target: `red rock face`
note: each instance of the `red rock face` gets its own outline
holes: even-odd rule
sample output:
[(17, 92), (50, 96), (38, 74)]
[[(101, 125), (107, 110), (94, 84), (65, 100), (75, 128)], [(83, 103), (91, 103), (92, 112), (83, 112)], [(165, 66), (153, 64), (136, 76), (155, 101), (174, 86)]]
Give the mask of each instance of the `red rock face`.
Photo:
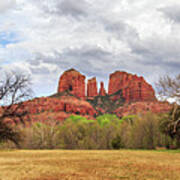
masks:
[(56, 120), (60, 121), (65, 119), (71, 115), (79, 115), (87, 117), (89, 119), (93, 119), (94, 115), (98, 114), (97, 113), (94, 109), (91, 104), (86, 101), (78, 99), (78, 98), (70, 96), (62, 96), (59, 98), (37, 98), (33, 100), (24, 102), (27, 112), (29, 112), (30, 118), (31, 116), (32, 121), (48, 121), (48, 119)]
[(99, 93), (100, 96), (105, 96), (106, 95), (106, 91), (104, 87), (104, 83), (102, 82), (101, 81), (101, 85)]
[(63, 74), (60, 78), (58, 90), (58, 93), (63, 92), (67, 90), (69, 90), (71, 94), (75, 95), (76, 96), (81, 98), (85, 98), (85, 76), (84, 76), (75, 70), (74, 69), (70, 69), (70, 70), (64, 72)]
[(150, 111), (150, 112), (155, 113), (167, 113), (172, 109), (172, 105), (167, 102), (161, 102), (155, 101), (157, 102), (135, 102), (131, 104), (127, 104), (121, 107), (120, 107), (113, 112), (119, 117), (123, 117), (124, 116), (137, 114), (142, 113), (146, 113)]
[(151, 85), (146, 82), (143, 77), (138, 77), (137, 75), (133, 75), (125, 72), (116, 71), (116, 72), (110, 75), (109, 86), (108, 94), (110, 95), (115, 93), (120, 90), (122, 90), (122, 94), (125, 99), (125, 100), (128, 104), (130, 102), (143, 101), (154, 101), (156, 100), (155, 95), (155, 93)]
[(88, 79), (87, 90), (87, 96), (88, 98), (91, 97), (89, 98), (94, 97), (98, 95), (97, 90), (97, 84), (95, 76), (94, 78), (93, 78), (89, 80)]
[[(126, 103), (134, 102), (149, 101), (156, 101), (155, 94), (155, 93), (151, 85), (146, 82), (143, 77), (138, 77), (137, 75), (133, 75), (125, 72), (116, 71), (116, 72), (110, 75), (109, 86), (108, 94), (111, 95), (117, 92), (117, 96), (113, 96), (113, 100), (116, 100), (122, 97), (124, 98)], [(70, 70), (64, 72), (62, 76), (60, 78), (58, 90), (59, 93), (67, 90), (72, 94), (83, 99), (85, 99), (85, 76), (84, 76), (75, 70), (74, 69), (70, 69)], [(88, 99), (92, 99), (98, 95), (97, 90), (97, 83), (96, 78), (91, 78), (93, 79), (88, 80), (87, 89), (87, 97)], [(103, 82), (101, 82), (101, 87), (99, 93), (100, 96), (104, 96), (107, 94), (106, 93)], [(119, 93), (118, 95), (118, 91), (120, 91)]]

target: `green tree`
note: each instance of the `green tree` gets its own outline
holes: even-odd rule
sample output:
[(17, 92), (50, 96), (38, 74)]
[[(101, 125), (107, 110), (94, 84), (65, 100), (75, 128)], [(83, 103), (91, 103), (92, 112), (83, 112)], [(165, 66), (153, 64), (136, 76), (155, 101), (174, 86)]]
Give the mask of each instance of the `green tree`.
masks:
[(101, 127), (105, 127), (104, 126), (111, 123), (112, 124), (113, 123), (117, 125), (120, 125), (122, 121), (122, 120), (119, 119), (116, 115), (110, 114), (103, 114), (105, 115), (101, 115), (96, 118), (96, 120)]
[(95, 121), (93, 120), (89, 120), (86, 118), (79, 115), (71, 115), (70, 117), (65, 120), (66, 121), (75, 123), (79, 122), (86, 123), (92, 123)]
[(62, 138), (62, 145), (63, 143), (65, 149), (111, 149), (120, 147), (120, 142), (116, 141), (118, 137), (119, 133), (120, 125), (121, 122), (117, 116), (113, 115), (106, 114), (101, 116), (100, 116), (95, 120), (87, 120), (86, 118), (79, 116), (70, 116), (70, 118), (66, 119), (60, 129), (60, 138)]

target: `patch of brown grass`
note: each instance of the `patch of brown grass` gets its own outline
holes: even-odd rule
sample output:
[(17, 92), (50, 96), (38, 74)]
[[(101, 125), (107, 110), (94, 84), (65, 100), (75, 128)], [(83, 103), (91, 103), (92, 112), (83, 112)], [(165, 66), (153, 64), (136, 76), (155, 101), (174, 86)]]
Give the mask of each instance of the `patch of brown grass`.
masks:
[(48, 151), (47, 150), (41, 151), (28, 151), (0, 151), (0, 180), (117, 180), (121, 179), (136, 180), (176, 180), (180, 179), (180, 153), (159, 152), (155, 151), (132, 151), (128, 150), (112, 151), (60, 151), (56, 150)]

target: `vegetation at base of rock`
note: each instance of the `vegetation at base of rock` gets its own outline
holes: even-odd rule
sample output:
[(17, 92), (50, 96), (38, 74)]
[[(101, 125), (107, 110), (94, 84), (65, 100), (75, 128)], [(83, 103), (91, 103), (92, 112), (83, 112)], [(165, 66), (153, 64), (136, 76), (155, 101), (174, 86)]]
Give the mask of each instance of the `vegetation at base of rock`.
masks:
[(70, 122), (75, 123), (81, 122), (79, 123), (85, 123), (89, 124), (90, 123), (94, 123), (94, 120), (89, 120), (86, 118), (79, 115), (71, 115), (70, 117), (66, 119), (66, 122), (69, 122), (72, 123)]
[[(99, 114), (109, 113), (113, 113), (116, 109), (122, 106), (125, 103), (125, 99), (122, 97), (122, 93), (120, 89), (119, 91), (111, 95), (106, 94), (105, 96), (97, 96), (92, 99), (87, 99), (87, 100), (94, 108), (98, 113)], [(115, 100), (112, 99), (117, 95), (119, 95), (119, 98)]]
[[(129, 149), (145, 149), (168, 148), (178, 148), (179, 146), (177, 139), (172, 137), (168, 134), (164, 132), (164, 129), (162, 129), (162, 124), (166, 121), (166, 117), (170, 115), (166, 114), (158, 115), (156, 114), (148, 113), (146, 114), (136, 115), (132, 115), (126, 116), (120, 119), (115, 115), (109, 114), (105, 114), (97, 117), (96, 120), (88, 120), (87, 118), (77, 115), (71, 116), (62, 122), (50, 120), (45, 123), (41, 122), (34, 122), (31, 126), (24, 128), (25, 127), (20, 128), (23, 139), (20, 144), (20, 148), (25, 149), (122, 149), (120, 148)], [(6, 146), (12, 146), (9, 142)], [(4, 143), (3, 147), (6, 145)]]
[(103, 114), (105, 115), (101, 115), (96, 118), (96, 120), (100, 127), (103, 127), (109, 124), (113, 124), (117, 126), (117, 127), (120, 126), (120, 125), (122, 122), (121, 118), (120, 120), (116, 115), (108, 114)]

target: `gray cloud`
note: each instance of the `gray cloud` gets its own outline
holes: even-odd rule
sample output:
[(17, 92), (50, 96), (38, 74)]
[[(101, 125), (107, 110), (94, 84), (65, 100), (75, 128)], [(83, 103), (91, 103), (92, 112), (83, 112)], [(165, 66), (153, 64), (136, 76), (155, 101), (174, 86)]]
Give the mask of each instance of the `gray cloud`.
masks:
[(139, 41), (141, 40), (129, 42), (129, 45), (133, 54), (137, 55), (139, 58), (138, 63), (143, 65), (146, 66), (146, 70), (150, 67), (154, 67), (154, 68), (158, 67), (159, 71), (160, 72), (157, 71), (159, 77), (160, 75), (161, 74), (175, 74), (179, 73), (180, 65), (180, 51), (179, 53), (180, 42), (179, 42), (172, 38), (168, 43), (164, 40), (157, 37), (153, 37), (155, 38), (150, 38), (149, 40)]
[(131, 39), (137, 39), (139, 38), (138, 31), (137, 33), (136, 29), (122, 21), (122, 20), (117, 22), (109, 21), (105, 20), (103, 23), (105, 31), (106, 31), (112, 34), (112, 36), (114, 36), (118, 39), (122, 40), (127, 41)]
[(38, 0), (33, 0), (33, 3), (39, 6), (44, 12), (45, 13), (52, 15), (69, 16), (73, 17), (78, 19), (82, 17), (87, 16), (87, 9), (89, 9), (90, 5), (86, 0), (80, 0), (76, 1), (72, 0), (52, 0), (51, 2), (48, 0), (42, 0), (44, 1)]
[(176, 4), (162, 8), (158, 9), (162, 12), (163, 12), (165, 16), (178, 23), (180, 23), (180, 4), (178, 4), (174, 5)]
[[(113, 53), (104, 50), (99, 47), (95, 46), (81, 46), (83, 47), (72, 49), (70, 48), (64, 49), (62, 53), (55, 51), (53, 56), (48, 56), (41, 54), (36, 54), (35, 58), (32, 60), (27, 62), (34, 66), (34, 68), (43, 63), (49, 64), (53, 64), (65, 70), (70, 68), (73, 67), (78, 69), (82, 72), (86, 73), (88, 75), (94, 75), (96, 74), (100, 76), (103, 76), (102, 72), (104, 71), (102, 67), (108, 66), (105, 68), (108, 68), (113, 57)], [(41, 69), (43, 74), (44, 69)]]
[[(36, 68), (42, 64), (46, 63), (44, 64), (50, 65), (52, 64), (64, 71), (65, 70), (72, 68), (74, 68), (78, 70), (84, 74), (88, 76), (97, 76), (97, 78), (102, 79), (107, 81), (108, 79), (109, 74), (116, 70), (123, 70), (128, 71), (134, 73), (138, 73), (140, 74), (144, 72), (144, 64), (143, 60), (141, 63), (141, 58), (137, 57), (137, 54), (133, 55), (124, 53), (119, 53), (115, 55), (112, 51), (108, 51), (97, 46), (83, 46), (79, 48), (70, 49), (72, 48), (70, 48), (64, 49), (62, 53), (56, 52), (55, 51), (53, 56), (48, 56), (41, 54), (37, 54), (35, 58), (32, 60), (27, 62), (29, 62), (35, 68)], [(41, 74), (46, 73), (42, 68), (41, 70)], [(148, 68), (150, 67), (146, 67), (146, 69), (149, 74)], [(149, 60), (147, 59), (143, 59), (147, 61)], [(38, 67), (38, 71), (40, 70)]]
[(85, 16), (87, 15), (86, 11), (88, 7), (88, 5), (86, 1), (84, 0), (79, 0), (75, 2), (74, 0), (63, 0), (62, 2), (57, 4), (57, 13), (68, 15), (71, 15), (73, 17)]

